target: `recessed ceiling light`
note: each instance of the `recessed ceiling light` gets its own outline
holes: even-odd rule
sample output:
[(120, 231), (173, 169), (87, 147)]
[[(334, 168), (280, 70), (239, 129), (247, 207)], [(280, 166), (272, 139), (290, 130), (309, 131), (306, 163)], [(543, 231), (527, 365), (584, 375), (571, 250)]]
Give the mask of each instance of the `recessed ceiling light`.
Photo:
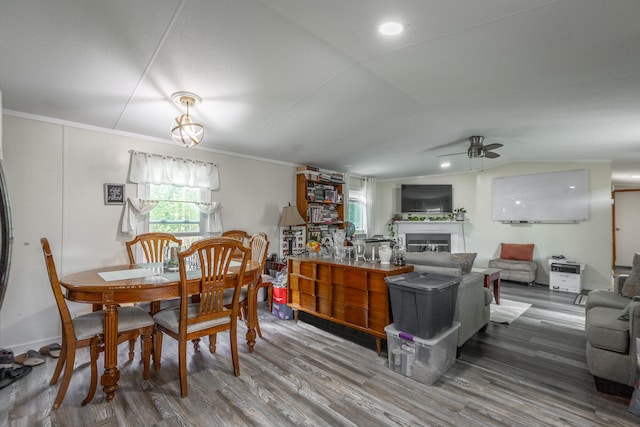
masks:
[(447, 168), (451, 166), (451, 163), (447, 162), (445, 162), (441, 164), (440, 167), (443, 168)]
[(402, 23), (398, 22), (385, 22), (378, 27), (379, 32), (384, 35), (392, 36), (397, 35), (403, 32), (405, 27)]

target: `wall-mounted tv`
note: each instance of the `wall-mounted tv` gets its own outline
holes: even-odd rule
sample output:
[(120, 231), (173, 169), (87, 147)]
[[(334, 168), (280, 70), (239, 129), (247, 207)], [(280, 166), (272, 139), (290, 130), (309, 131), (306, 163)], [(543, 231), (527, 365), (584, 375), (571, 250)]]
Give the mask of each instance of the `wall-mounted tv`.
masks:
[(444, 213), (452, 213), (453, 209), (452, 204), (452, 185), (441, 184), (443, 185), (409, 184), (403, 184), (401, 187), (401, 211), (404, 213), (425, 213), (429, 214)]

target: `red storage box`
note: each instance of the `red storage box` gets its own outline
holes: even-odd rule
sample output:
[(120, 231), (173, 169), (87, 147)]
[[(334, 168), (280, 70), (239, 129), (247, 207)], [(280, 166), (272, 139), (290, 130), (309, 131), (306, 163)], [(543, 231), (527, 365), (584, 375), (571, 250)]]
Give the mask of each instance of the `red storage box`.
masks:
[(273, 297), (273, 303), (281, 304), (285, 304), (288, 302), (287, 299), (287, 288), (279, 287), (274, 287), (273, 290), (272, 299)]

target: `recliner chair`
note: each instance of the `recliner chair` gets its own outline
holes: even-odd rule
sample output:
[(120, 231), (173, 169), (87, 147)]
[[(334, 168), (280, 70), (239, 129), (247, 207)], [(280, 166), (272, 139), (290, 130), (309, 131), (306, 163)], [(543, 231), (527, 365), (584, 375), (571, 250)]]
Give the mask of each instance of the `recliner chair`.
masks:
[[(586, 313), (585, 325), (587, 341), (586, 347), (587, 365), (595, 380), (596, 389), (601, 392), (618, 395), (629, 396), (638, 377), (637, 366), (637, 348), (640, 337), (640, 300), (636, 297), (632, 299), (621, 294), (627, 276), (620, 276), (616, 281), (614, 291), (600, 290), (594, 290), (589, 293), (585, 309)], [(640, 268), (640, 253), (636, 253), (633, 263), (632, 275), (638, 275)]]

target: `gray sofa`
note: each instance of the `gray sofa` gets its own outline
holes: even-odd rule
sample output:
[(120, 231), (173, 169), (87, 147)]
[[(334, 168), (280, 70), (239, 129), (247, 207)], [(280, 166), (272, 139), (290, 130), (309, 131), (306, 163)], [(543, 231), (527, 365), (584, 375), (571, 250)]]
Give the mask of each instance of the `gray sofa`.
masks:
[(453, 254), (445, 252), (427, 252), (409, 252), (405, 254), (407, 264), (413, 265), (416, 272), (437, 273), (461, 278), (461, 282), (458, 287), (457, 299), (454, 320), (461, 324), (458, 333), (457, 347), (459, 348), (472, 336), (480, 330), (485, 331), (490, 319), (490, 305), (493, 299), (491, 291), (484, 287), (484, 274), (470, 271), (476, 254)]
[[(587, 341), (586, 348), (587, 363), (589, 370), (594, 377), (596, 389), (601, 392), (620, 395), (629, 395), (638, 375), (636, 366), (637, 354), (636, 339), (640, 338), (640, 300), (636, 301), (622, 295), (621, 292), (626, 276), (620, 276), (616, 282), (614, 291), (600, 290), (592, 290), (587, 297), (585, 325)], [(628, 321), (621, 317), (626, 310)]]

